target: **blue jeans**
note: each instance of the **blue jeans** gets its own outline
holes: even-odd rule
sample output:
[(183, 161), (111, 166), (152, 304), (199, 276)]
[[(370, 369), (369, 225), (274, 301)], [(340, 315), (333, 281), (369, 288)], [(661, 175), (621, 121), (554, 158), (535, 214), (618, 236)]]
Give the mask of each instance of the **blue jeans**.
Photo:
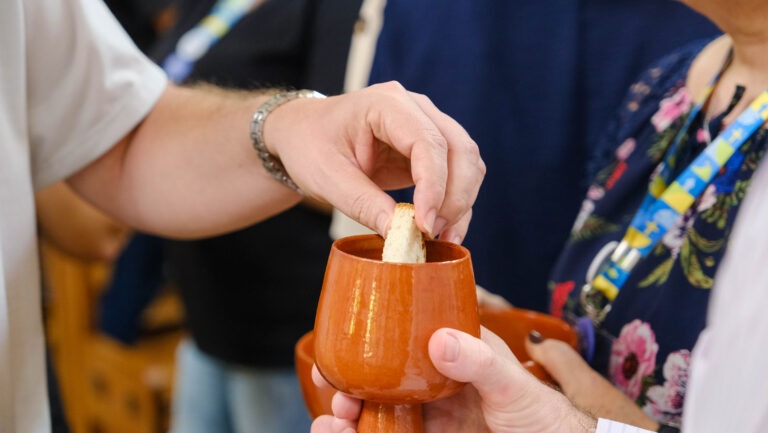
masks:
[(191, 340), (184, 340), (177, 350), (176, 383), (172, 410), (171, 433), (298, 433), (309, 432), (311, 421), (303, 400), (299, 384), (293, 369), (254, 369), (228, 364), (201, 352)]

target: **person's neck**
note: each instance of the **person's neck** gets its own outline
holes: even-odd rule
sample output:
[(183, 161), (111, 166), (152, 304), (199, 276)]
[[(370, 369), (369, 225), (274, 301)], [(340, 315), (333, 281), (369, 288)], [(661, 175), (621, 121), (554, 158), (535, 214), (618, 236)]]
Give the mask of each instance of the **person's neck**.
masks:
[(726, 124), (733, 122), (761, 92), (768, 88), (768, 47), (768, 35), (764, 38), (757, 38), (753, 35), (728, 34), (733, 54), (732, 60), (720, 79), (714, 94), (711, 98), (706, 111), (710, 117), (723, 112), (730, 104), (737, 86), (745, 87), (745, 93), (727, 116), (723, 119)]
[(740, 39), (735, 35), (730, 35), (733, 45), (733, 57), (732, 62), (729, 68), (733, 76), (741, 78), (744, 82), (743, 84), (748, 87), (752, 87), (752, 85), (760, 85), (764, 88), (768, 83), (768, 36), (764, 39), (760, 40), (754, 39)]
[(762, 87), (768, 86), (768, 35), (768, 7), (764, 7), (760, 10), (748, 10), (754, 7), (747, 8), (743, 5), (736, 5), (727, 15), (724, 9), (722, 18), (717, 20), (718, 24), (727, 35), (730, 40), (733, 51), (733, 57), (728, 74), (741, 80), (743, 85), (749, 88), (758, 85)]
[(697, 96), (720, 68), (729, 51), (732, 51), (732, 59), (720, 77), (714, 93), (709, 99), (705, 111), (707, 117), (712, 118), (724, 112), (731, 103), (736, 86), (743, 86), (746, 91), (730, 112), (724, 119), (725, 124), (732, 122), (768, 85), (768, 28), (764, 31), (745, 31), (751, 27), (738, 25), (733, 26), (733, 30), (727, 30), (728, 27), (718, 23), (728, 33), (711, 44), (705, 49), (692, 67), (687, 84), (689, 91), (694, 91)]

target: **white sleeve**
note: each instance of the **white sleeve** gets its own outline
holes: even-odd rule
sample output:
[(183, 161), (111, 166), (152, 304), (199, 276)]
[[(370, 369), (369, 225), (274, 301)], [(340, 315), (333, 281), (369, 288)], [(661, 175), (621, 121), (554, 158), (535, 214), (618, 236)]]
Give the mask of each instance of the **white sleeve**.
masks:
[(725, 257), (719, 268), (710, 300), (707, 327), (700, 336), (694, 348), (683, 414), (683, 432), (694, 433), (764, 433), (768, 432), (768, 320), (766, 312), (768, 300), (768, 157), (766, 156), (753, 176), (745, 199), (740, 208)]
[(597, 426), (596, 433), (653, 433), (651, 431), (631, 426), (621, 423), (600, 418)]
[(32, 170), (35, 187), (39, 188), (71, 175), (106, 152), (141, 121), (150, 110), (166, 87), (167, 81), (165, 74), (139, 51), (101, 0), (24, 0), (24, 5), (27, 58), (27, 91), (29, 134), (32, 150)]

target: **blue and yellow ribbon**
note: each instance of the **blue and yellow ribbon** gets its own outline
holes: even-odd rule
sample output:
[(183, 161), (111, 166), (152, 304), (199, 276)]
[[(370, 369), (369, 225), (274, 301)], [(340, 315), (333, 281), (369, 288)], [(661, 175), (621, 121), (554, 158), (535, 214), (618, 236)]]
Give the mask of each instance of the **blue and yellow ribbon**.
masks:
[(244, 17), (259, 0), (218, 0), (209, 14), (205, 17), (194, 27), (183, 35), (178, 41), (174, 51), (160, 64), (171, 80), (176, 83), (181, 83), (189, 76), (196, 62), (215, 44), (230, 31), (232, 27)]
[(600, 292), (611, 302), (615, 299), (637, 262), (648, 255), (655, 246), (704, 191), (720, 170), (748, 139), (756, 131), (768, 120), (768, 90), (761, 93), (739, 117), (723, 132), (671, 183), (667, 181), (671, 175), (671, 159), (694, 119), (701, 111), (703, 104), (713, 91), (714, 86), (710, 85), (703, 96), (692, 109), (682, 128), (678, 133), (665, 158), (660, 174), (650, 182), (648, 192), (616, 251), (602, 266), (591, 284), (594, 289)]

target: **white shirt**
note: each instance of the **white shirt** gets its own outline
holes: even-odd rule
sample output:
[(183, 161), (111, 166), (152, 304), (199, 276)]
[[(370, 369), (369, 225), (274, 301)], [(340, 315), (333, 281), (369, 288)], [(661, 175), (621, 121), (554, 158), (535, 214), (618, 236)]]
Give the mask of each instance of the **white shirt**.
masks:
[[(764, 159), (760, 168), (753, 178), (746, 199), (739, 212), (726, 257), (719, 269), (709, 308), (707, 326), (700, 336), (694, 349), (683, 417), (683, 433), (764, 433), (768, 431), (768, 159)], [(601, 419), (597, 433), (632, 433), (645, 431)]]
[(44, 433), (50, 430), (46, 391), (38, 259), (33, 191), (70, 175), (101, 155), (140, 122), (166, 87), (165, 75), (136, 49), (103, 4), (97, 0), (1, 0), (0, 18), (0, 433)]
[(768, 431), (768, 159), (763, 158), (763, 163), (753, 178), (746, 199), (739, 212), (726, 256), (718, 272), (708, 314), (707, 327), (700, 337), (694, 349), (683, 420), (684, 432), (693, 433), (764, 433)]
[[(351, 40), (350, 49), (348, 54), (345, 75), (344, 92), (350, 92), (365, 88), (369, 83), (369, 78), (375, 54), (376, 45), (383, 23), (383, 17), (386, 0), (363, 0), (359, 13), (358, 25), (362, 21), (362, 26), (356, 25)], [(338, 239), (343, 237), (375, 232), (342, 213), (342, 212), (334, 208), (329, 232), (332, 239)]]

